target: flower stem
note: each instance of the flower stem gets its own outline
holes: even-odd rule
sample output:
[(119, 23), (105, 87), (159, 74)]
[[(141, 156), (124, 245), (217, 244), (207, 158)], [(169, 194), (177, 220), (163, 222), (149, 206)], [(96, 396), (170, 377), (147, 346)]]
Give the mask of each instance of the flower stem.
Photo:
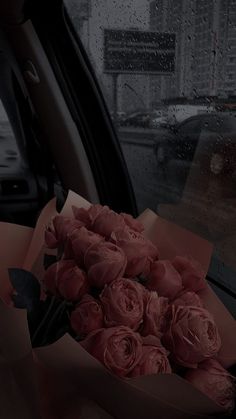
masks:
[(66, 306), (67, 305), (67, 301), (63, 300), (58, 306), (52, 316), (48, 324), (44, 334), (44, 338), (42, 342), (42, 346), (43, 345), (47, 343), (46, 337), (47, 338), (48, 333), (50, 330), (52, 326), (59, 316)]
[(42, 319), (36, 330), (33, 335), (31, 340), (32, 342), (32, 347), (34, 343), (36, 338), (37, 338), (39, 332), (42, 328), (44, 324), (47, 320), (50, 313), (53, 307), (54, 303), (56, 299), (55, 297), (52, 297), (50, 304), (46, 312), (46, 313)]

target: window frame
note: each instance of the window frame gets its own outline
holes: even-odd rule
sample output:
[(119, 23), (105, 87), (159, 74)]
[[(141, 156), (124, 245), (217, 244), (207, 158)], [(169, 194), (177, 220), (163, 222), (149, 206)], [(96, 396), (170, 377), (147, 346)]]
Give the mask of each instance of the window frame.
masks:
[[(94, 177), (101, 204), (105, 204), (117, 211), (126, 211), (137, 217), (137, 206), (130, 178), (123, 154), (104, 99), (91, 64), (66, 11), (62, 0), (53, 0), (49, 3), (44, 0), (33, 5), (30, 1), (26, 9), (26, 14), (31, 20), (48, 58), (82, 140)], [(91, 116), (90, 109), (94, 109)]]

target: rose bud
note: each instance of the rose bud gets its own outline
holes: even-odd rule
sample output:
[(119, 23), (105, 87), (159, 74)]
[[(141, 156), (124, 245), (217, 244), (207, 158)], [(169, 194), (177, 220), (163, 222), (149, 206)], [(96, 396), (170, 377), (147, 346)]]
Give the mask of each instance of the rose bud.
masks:
[(45, 232), (45, 242), (47, 247), (51, 248), (55, 248), (59, 246), (60, 245), (64, 245), (67, 240), (69, 235), (74, 231), (80, 229), (83, 225), (83, 223), (79, 221), (69, 217), (65, 217), (60, 215), (54, 217), (52, 221), (53, 227), (48, 227)]
[(153, 245), (151, 241), (147, 239), (141, 234), (131, 229), (126, 226), (125, 228), (112, 233), (111, 239), (118, 247), (122, 248), (127, 257), (127, 266), (125, 272), (125, 276), (133, 278), (145, 272), (147, 268), (147, 263), (150, 258), (154, 260), (158, 258), (158, 252), (157, 248)]
[(62, 255), (61, 258), (61, 259), (65, 259), (70, 260), (74, 259), (74, 254), (71, 243), (69, 235), (68, 238), (65, 242)]
[(188, 291), (184, 291), (180, 293), (179, 293), (175, 299), (170, 303), (173, 304), (176, 306), (188, 306), (199, 307), (203, 307), (203, 303), (200, 298), (195, 292)]
[(149, 290), (156, 291), (160, 296), (164, 296), (172, 300), (182, 289), (182, 282), (181, 277), (178, 272), (174, 268), (169, 260), (161, 260), (155, 262), (151, 265), (151, 269), (148, 276), (148, 280), (146, 285)]
[(109, 238), (112, 233), (118, 229), (123, 229), (126, 225), (124, 220), (122, 216), (113, 211), (107, 207), (103, 207), (103, 209), (97, 216), (93, 222), (91, 227), (94, 232), (103, 236), (107, 238)]
[(151, 267), (153, 263), (153, 259), (149, 257), (147, 257), (144, 268), (142, 273), (143, 277), (145, 277), (147, 281), (147, 279), (151, 271)]
[(89, 247), (94, 244), (104, 241), (104, 238), (97, 234), (90, 231), (86, 228), (85, 227), (81, 227), (81, 228), (73, 233), (70, 237), (70, 242), (73, 252), (74, 259), (75, 259), (78, 264), (83, 264), (84, 262), (84, 256)]
[(235, 405), (236, 389), (235, 382), (235, 378), (228, 373), (219, 363), (219, 362), (213, 359), (208, 359), (210, 360), (205, 361), (198, 365), (198, 368), (194, 370), (189, 370), (186, 374), (184, 378), (190, 382), (196, 388), (213, 400), (220, 406), (230, 413), (233, 411)]
[(122, 216), (124, 220), (126, 225), (131, 229), (140, 233), (142, 233), (144, 231), (144, 227), (142, 223), (138, 220), (134, 218), (129, 214), (123, 213), (119, 214)]
[(44, 235), (44, 241), (47, 248), (53, 249), (57, 248), (59, 244), (56, 235), (55, 231), (52, 226), (51, 227), (50, 225), (46, 227)]
[(92, 204), (88, 210), (91, 225), (93, 225), (93, 224), (97, 218), (101, 213), (105, 213), (110, 210), (108, 206), (105, 205), (105, 206), (98, 204)]
[(108, 369), (119, 376), (127, 376), (140, 361), (142, 354), (142, 340), (139, 334), (124, 326), (118, 326), (110, 328), (98, 330), (90, 333), (85, 340), (80, 343), (88, 352), (102, 363)]
[(90, 228), (89, 227), (91, 223), (91, 219), (89, 215), (89, 209), (81, 208), (74, 206), (72, 206), (72, 208), (73, 214), (75, 219), (83, 223), (83, 224), (86, 228)]
[(72, 329), (79, 335), (86, 335), (95, 330), (99, 329), (103, 327), (103, 314), (101, 306), (91, 295), (85, 294), (74, 310), (71, 314), (70, 321)]
[(143, 289), (144, 287), (140, 284), (134, 281), (127, 279), (120, 278), (114, 281), (110, 284), (106, 286), (100, 296), (104, 314), (104, 322), (107, 327), (116, 326), (122, 325), (127, 326), (136, 331), (142, 321), (143, 315), (143, 295), (144, 297)]
[[(50, 265), (47, 269), (44, 274), (44, 278), (42, 279), (42, 283), (45, 290), (51, 294), (57, 296), (59, 295), (57, 288), (57, 280), (59, 271), (59, 269), (62, 273), (63, 269), (67, 269), (68, 265), (68, 261), (64, 261), (57, 262)], [(72, 262), (73, 261), (69, 261), (69, 266), (71, 266)]]
[(92, 204), (88, 209), (80, 208), (73, 206), (72, 207), (73, 212), (76, 219), (83, 222), (85, 227), (90, 230), (93, 230), (93, 224), (98, 216), (102, 213), (104, 214), (110, 210), (108, 206), (103, 206), (99, 204)]
[(85, 252), (84, 262), (88, 273), (88, 277), (90, 284), (98, 288), (103, 288), (107, 284), (118, 278), (122, 277), (124, 273), (126, 267), (127, 261), (126, 257), (122, 249), (115, 245), (109, 242), (100, 242), (89, 247), (86, 253)]
[(180, 365), (191, 368), (196, 368), (197, 364), (209, 358), (214, 357), (218, 353), (221, 346), (221, 340), (215, 323), (210, 313), (203, 308), (197, 307), (190, 307), (176, 306), (172, 305), (169, 328), (163, 339), (164, 346), (171, 351), (175, 361)]
[(86, 275), (76, 264), (73, 260), (62, 260), (53, 264), (46, 270), (43, 282), (44, 285), (47, 290), (54, 295), (59, 296), (66, 300), (74, 302), (75, 301), (79, 301), (84, 294), (88, 292), (88, 283)]
[(159, 297), (156, 292), (150, 292), (147, 298), (146, 305), (144, 311), (143, 324), (140, 332), (142, 336), (155, 335), (153, 336), (161, 337), (164, 331), (166, 331), (167, 325), (167, 318), (166, 316), (169, 305), (168, 303), (168, 299), (164, 297)]
[(178, 271), (182, 278), (183, 287), (187, 290), (196, 292), (206, 288), (207, 284), (205, 278), (204, 272), (201, 266), (197, 261), (190, 257), (176, 256), (172, 262), (173, 265), (177, 271)]
[(153, 336), (148, 336), (145, 338), (143, 338), (142, 352), (142, 356), (138, 364), (134, 368), (131, 372), (129, 376), (134, 377), (145, 375), (160, 374), (171, 373), (172, 372), (170, 364), (168, 358), (168, 353), (165, 348), (161, 344), (159, 339)]

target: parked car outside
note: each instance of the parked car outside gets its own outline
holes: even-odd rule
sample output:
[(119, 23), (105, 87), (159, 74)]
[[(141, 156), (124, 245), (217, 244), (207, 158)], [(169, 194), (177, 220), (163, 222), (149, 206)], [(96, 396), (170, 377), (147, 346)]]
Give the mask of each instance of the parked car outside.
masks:
[(163, 123), (163, 125), (167, 124), (167, 121), (165, 116), (161, 110), (152, 110), (150, 111), (134, 112), (119, 122), (121, 126), (127, 126), (141, 128), (156, 128), (162, 125)]
[[(234, 182), (236, 187), (236, 117), (228, 113), (205, 113), (190, 118), (165, 130), (161, 130), (158, 136), (154, 148), (157, 164), (158, 172), (174, 189), (183, 190), (185, 184), (191, 168), (193, 165), (199, 165), (198, 170), (211, 176), (215, 176), (219, 182), (224, 178), (224, 185), (227, 185), (226, 178), (230, 178), (230, 183)], [(194, 158), (197, 149), (198, 147), (198, 159)]]
[(189, 103), (185, 104), (180, 104), (168, 105), (166, 113), (167, 117), (167, 120), (170, 125), (174, 125), (177, 123), (183, 122), (188, 118), (202, 114), (208, 113), (215, 112), (215, 107), (212, 105), (196, 104), (192, 104)]

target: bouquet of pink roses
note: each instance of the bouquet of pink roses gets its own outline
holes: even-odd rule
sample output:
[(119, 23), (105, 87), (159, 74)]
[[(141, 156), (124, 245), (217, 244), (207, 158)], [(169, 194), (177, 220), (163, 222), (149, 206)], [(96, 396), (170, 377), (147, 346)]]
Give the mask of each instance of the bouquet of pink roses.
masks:
[[(29, 329), (33, 346), (41, 348), (35, 350), (35, 354), (42, 364), (55, 368), (60, 364), (63, 373), (69, 374), (70, 379), (79, 387), (78, 379), (71, 377), (71, 368), (79, 367), (78, 372), (82, 386), (89, 388), (86, 393), (106, 410), (118, 417), (124, 417), (123, 411), (119, 409), (118, 404), (124, 402), (126, 396), (121, 392), (126, 391), (131, 401), (142, 395), (143, 401), (138, 417), (145, 417), (147, 403), (154, 409), (159, 408), (160, 417), (206, 417), (209, 413), (221, 414), (233, 412), (235, 396), (235, 379), (226, 369), (236, 361), (236, 345), (230, 359), (225, 348), (226, 338), (218, 324), (218, 317), (214, 318), (219, 302), (214, 299), (205, 280), (205, 268), (190, 255), (162, 238), (164, 221), (159, 229), (155, 226), (156, 216), (146, 213), (138, 220), (125, 213), (117, 214), (106, 206), (96, 205), (77, 206), (69, 203), (65, 207), (63, 215), (54, 215), (43, 233), (42, 222), (38, 229), (45, 240), (43, 248), (33, 240), (23, 267), (28, 269), (10, 269), (10, 276), (14, 291), (12, 296), (15, 306), (27, 309)], [(107, 391), (110, 386), (110, 401), (106, 400), (97, 387), (98, 381)], [(178, 385), (190, 398), (183, 403), (179, 400)], [(127, 417), (138, 416), (135, 409), (130, 414), (128, 409)], [(66, 332), (70, 334), (74, 341), (62, 337)], [(32, 265), (32, 249), (36, 256)], [(172, 225), (173, 237), (177, 235), (176, 231)], [(70, 360), (67, 352), (70, 347)]]

